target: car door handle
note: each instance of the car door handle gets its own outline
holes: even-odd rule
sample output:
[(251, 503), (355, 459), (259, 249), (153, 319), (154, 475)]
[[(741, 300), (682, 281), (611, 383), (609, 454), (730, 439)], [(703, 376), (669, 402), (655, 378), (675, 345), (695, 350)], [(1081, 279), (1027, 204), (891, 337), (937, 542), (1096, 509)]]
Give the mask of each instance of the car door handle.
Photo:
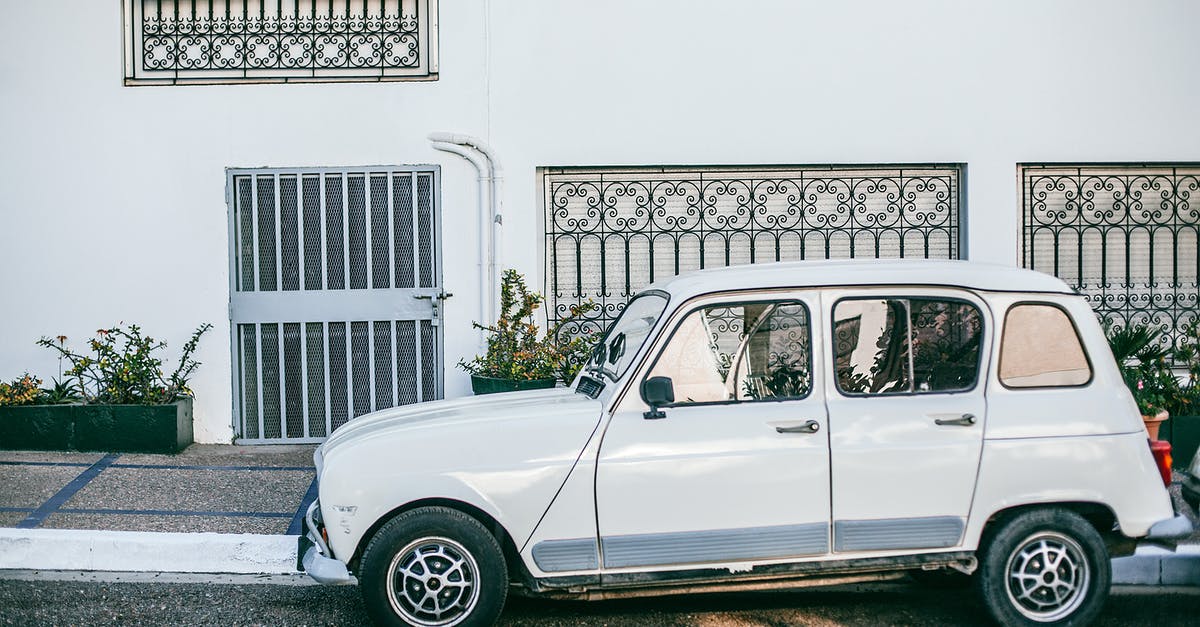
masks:
[(819, 423), (815, 420), (808, 420), (807, 422), (797, 425), (790, 425), (786, 426), (782, 425), (777, 425), (775, 428), (778, 433), (815, 433), (819, 431), (820, 427)]
[(955, 418), (936, 418), (934, 422), (940, 426), (971, 426), (977, 422), (975, 415), (967, 413)]

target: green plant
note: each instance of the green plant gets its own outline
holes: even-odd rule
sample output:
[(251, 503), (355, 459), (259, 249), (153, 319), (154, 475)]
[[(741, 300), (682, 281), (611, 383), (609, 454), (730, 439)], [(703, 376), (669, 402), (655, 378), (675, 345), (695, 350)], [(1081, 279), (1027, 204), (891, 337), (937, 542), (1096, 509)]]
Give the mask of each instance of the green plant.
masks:
[(72, 365), (64, 374), (74, 380), (74, 389), (86, 404), (164, 404), (192, 394), (187, 381), (200, 364), (191, 357), (202, 335), (213, 326), (206, 323), (197, 328), (183, 347), (177, 368), (168, 376), (164, 375), (162, 361), (156, 354), (166, 347), (166, 343), (144, 335), (138, 325), (97, 330), (97, 337), (88, 342), (92, 355), (79, 354), (65, 346), (65, 337), (59, 335), (58, 342), (44, 337), (36, 342), (42, 346), (54, 350)]
[(590, 302), (573, 306), (566, 317), (552, 327), (542, 336), (533, 320), (534, 314), (544, 301), (542, 296), (529, 290), (522, 275), (509, 268), (502, 276), (499, 319), (490, 327), (473, 322), (473, 327), (487, 331), (487, 352), (469, 361), (459, 361), (458, 366), (472, 375), (514, 380), (558, 379), (568, 383), (573, 379), (590, 355), (593, 339), (590, 334), (568, 335), (564, 330), (578, 325), (579, 318), (596, 307)]
[(1120, 329), (1106, 328), (1106, 336), (1123, 378), (1142, 414), (1152, 416), (1165, 410), (1170, 411), (1180, 395), (1181, 387), (1166, 359), (1169, 354), (1158, 342), (1162, 334), (1161, 329), (1153, 329), (1145, 325), (1131, 325)]
[(51, 387), (42, 389), (38, 398), (38, 404), (46, 404), (51, 405), (77, 403), (82, 399), (76, 391), (76, 384), (74, 379), (68, 378), (66, 380), (54, 379), (54, 383)]
[(40, 379), (25, 372), (21, 377), (15, 379), (10, 383), (0, 382), (0, 406), (28, 405), (37, 404), (41, 391), (39, 387), (43, 383)]
[(1188, 416), (1200, 414), (1200, 316), (1197, 316), (1182, 329), (1178, 347), (1175, 353), (1176, 363), (1183, 366), (1187, 372), (1187, 380), (1180, 385), (1178, 398), (1170, 409), (1173, 415)]

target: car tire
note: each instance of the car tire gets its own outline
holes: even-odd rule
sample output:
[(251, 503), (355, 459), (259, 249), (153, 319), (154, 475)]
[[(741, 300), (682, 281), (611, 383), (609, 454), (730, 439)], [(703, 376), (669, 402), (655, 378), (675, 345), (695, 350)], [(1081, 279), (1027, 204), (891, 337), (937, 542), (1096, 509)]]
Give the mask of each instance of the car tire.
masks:
[(975, 576), (984, 605), (993, 619), (1001, 625), (1085, 625), (1093, 622), (1103, 608), (1111, 584), (1111, 563), (1103, 540), (1094, 527), (1078, 514), (1064, 509), (1048, 508), (1026, 511), (1000, 522), (998, 527), (988, 533), (982, 549), (981, 565)]
[(403, 513), (389, 521), (374, 534), (363, 553), (358, 574), (360, 589), (368, 613), (376, 625), (412, 625), (424, 627), (473, 627), (493, 625), (502, 611), (508, 588), (507, 569), (502, 551), (495, 537), (479, 521), (460, 511), (444, 507), (423, 507)]

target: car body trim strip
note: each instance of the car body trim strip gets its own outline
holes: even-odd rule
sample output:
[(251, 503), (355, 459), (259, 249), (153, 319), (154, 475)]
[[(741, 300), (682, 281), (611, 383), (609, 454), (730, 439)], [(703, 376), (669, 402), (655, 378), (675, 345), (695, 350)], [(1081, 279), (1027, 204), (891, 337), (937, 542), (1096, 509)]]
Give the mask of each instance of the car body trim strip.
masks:
[(570, 571), (593, 570), (598, 569), (599, 557), (596, 542), (594, 538), (578, 539), (548, 540), (537, 543), (532, 549), (532, 554), (534, 561), (538, 568), (545, 572), (565, 572)]
[(829, 543), (829, 527), (826, 522), (804, 524), (749, 528), (610, 536), (602, 538), (604, 566), (610, 568), (693, 563), (742, 561), (827, 554)]
[(943, 548), (956, 546), (960, 541), (965, 524), (964, 518), (948, 516), (904, 518), (873, 520), (839, 520), (834, 522), (834, 552), (928, 548)]

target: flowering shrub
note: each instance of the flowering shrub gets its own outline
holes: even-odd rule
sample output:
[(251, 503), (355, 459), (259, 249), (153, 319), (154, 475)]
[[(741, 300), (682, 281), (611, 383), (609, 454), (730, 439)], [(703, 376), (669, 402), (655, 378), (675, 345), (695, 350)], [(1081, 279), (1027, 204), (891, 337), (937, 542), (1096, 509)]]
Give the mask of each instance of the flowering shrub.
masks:
[(193, 394), (187, 386), (188, 380), (200, 364), (191, 357), (202, 335), (213, 326), (206, 323), (197, 328), (183, 347), (178, 366), (169, 376), (164, 374), (161, 360), (156, 354), (166, 347), (166, 343), (144, 335), (138, 325), (97, 330), (97, 337), (89, 341), (90, 355), (79, 354), (65, 346), (65, 336), (59, 336), (56, 341), (42, 337), (37, 343), (56, 352), (72, 366), (64, 373), (73, 382), (75, 390), (86, 404), (165, 404)]
[(15, 379), (10, 383), (0, 382), (0, 406), (11, 405), (26, 405), (37, 404), (42, 391), (39, 387), (43, 381), (25, 372), (22, 377)]
[(500, 316), (494, 326), (485, 326), (474, 322), (474, 327), (488, 332), (486, 353), (469, 361), (460, 361), (458, 366), (472, 375), (513, 380), (527, 380), (556, 378), (569, 383), (585, 362), (590, 353), (592, 338), (586, 335), (567, 338), (560, 337), (560, 332), (564, 326), (574, 323), (577, 318), (595, 307), (591, 302), (572, 307), (570, 315), (548, 330), (544, 337), (540, 337), (538, 326), (533, 321), (533, 315), (543, 302), (541, 294), (529, 292), (523, 276), (510, 268), (503, 273), (501, 289)]

